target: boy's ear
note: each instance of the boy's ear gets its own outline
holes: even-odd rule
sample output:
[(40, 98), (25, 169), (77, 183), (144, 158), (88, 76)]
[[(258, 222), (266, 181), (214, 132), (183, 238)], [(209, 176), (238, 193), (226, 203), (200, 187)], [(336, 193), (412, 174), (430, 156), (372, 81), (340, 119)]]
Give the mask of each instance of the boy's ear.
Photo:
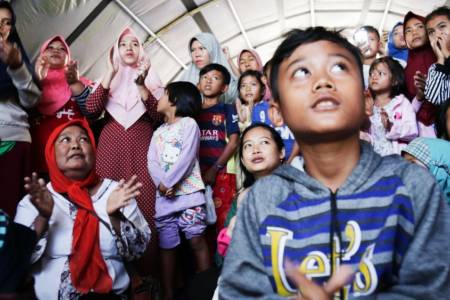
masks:
[(228, 90), (229, 86), (230, 85), (224, 85), (221, 90), (222, 92), (223, 93), (224, 93)]
[(284, 146), (280, 154), (280, 161), (285, 161), (289, 158), (286, 158), (286, 154)]
[(270, 105), (268, 113), (269, 117), (269, 118), (274, 126), (279, 127), (284, 125), (284, 119), (281, 113), (280, 106), (279, 108), (279, 103), (274, 101), (275, 100), (270, 100)]

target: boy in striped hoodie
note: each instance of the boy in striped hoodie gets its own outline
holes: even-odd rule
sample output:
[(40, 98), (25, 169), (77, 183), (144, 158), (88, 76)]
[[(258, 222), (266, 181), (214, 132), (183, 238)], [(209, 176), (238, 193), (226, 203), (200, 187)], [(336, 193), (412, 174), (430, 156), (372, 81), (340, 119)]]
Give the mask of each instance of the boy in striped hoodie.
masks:
[[(426, 170), (406, 162), (398, 156), (379, 157), (369, 144), (359, 141), (359, 130), (368, 114), (364, 100), (361, 57), (358, 50), (338, 34), (318, 27), (291, 31), (274, 54), (271, 75), (271, 88), (285, 121), (295, 135), (304, 157), (304, 172), (284, 164), (270, 175), (256, 182), (238, 212), (236, 229), (224, 263), (219, 290), (220, 299), (315, 299), (450, 299), (450, 217), (442, 192), (436, 182)], [(354, 274), (349, 278), (340, 271), (354, 269)]]

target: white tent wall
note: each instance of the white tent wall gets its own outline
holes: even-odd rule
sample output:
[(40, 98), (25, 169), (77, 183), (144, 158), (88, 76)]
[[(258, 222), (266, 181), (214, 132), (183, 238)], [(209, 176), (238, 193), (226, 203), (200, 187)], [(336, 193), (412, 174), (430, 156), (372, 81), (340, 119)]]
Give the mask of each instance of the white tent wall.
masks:
[[(450, 3), (450, 1), (440, 0), (327, 0), (189, 0), (122, 0), (121, 2), (135, 14), (184, 64), (190, 63), (188, 44), (191, 37), (205, 28), (209, 28), (223, 46), (228, 46), (233, 57), (248, 45), (229, 4), (234, 6), (249, 42), (260, 54), (264, 62), (269, 59), (280, 42), (284, 33), (293, 28), (303, 28), (313, 25), (346, 30), (347, 34), (360, 25), (383, 26), (383, 31), (389, 31), (395, 23), (402, 20), (407, 11), (412, 10), (419, 15), (425, 15), (438, 6)], [(95, 0), (13, 0), (12, 4), (18, 17), (17, 28), (27, 51), (33, 60), (38, 56), (40, 45), (49, 37), (59, 34), (67, 38), (76, 36), (70, 45), (73, 58), (79, 61), (80, 70), (83, 75), (94, 80), (100, 77), (106, 65), (107, 54), (122, 29), (129, 26), (135, 30), (141, 39), (146, 41), (145, 48), (151, 59), (152, 64), (164, 83), (179, 78), (184, 67), (123, 10), (115, 1)], [(382, 25), (384, 10), (388, 10), (385, 20)], [(90, 14), (101, 11), (94, 17)]]

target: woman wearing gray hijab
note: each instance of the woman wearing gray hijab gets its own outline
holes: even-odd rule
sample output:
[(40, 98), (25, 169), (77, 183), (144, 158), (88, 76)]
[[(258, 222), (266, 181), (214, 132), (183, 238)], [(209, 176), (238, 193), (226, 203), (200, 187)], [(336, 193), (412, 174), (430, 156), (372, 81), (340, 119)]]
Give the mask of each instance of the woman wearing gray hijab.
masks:
[(188, 68), (184, 73), (182, 77), (182, 81), (188, 81), (196, 85), (199, 83), (199, 71), (205, 66), (211, 63), (217, 63), (222, 65), (227, 68), (231, 76), (231, 80), (227, 92), (222, 96), (225, 103), (229, 104), (234, 102), (238, 95), (237, 86), (237, 78), (233, 76), (232, 70), (223, 52), (219, 43), (213, 34), (203, 32), (194, 36), (189, 43), (189, 50), (192, 58), (192, 62)]

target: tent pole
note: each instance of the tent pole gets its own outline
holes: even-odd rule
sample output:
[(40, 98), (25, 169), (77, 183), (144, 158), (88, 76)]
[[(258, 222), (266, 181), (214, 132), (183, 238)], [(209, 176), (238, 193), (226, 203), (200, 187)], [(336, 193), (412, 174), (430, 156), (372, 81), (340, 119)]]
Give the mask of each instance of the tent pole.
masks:
[(237, 22), (241, 32), (246, 42), (248, 47), (251, 49), (253, 49), (252, 45), (243, 26), (239, 17), (235, 9), (234, 5), (231, 0), (227, 0), (227, 2), (231, 10), (233, 15), (235, 18)]

